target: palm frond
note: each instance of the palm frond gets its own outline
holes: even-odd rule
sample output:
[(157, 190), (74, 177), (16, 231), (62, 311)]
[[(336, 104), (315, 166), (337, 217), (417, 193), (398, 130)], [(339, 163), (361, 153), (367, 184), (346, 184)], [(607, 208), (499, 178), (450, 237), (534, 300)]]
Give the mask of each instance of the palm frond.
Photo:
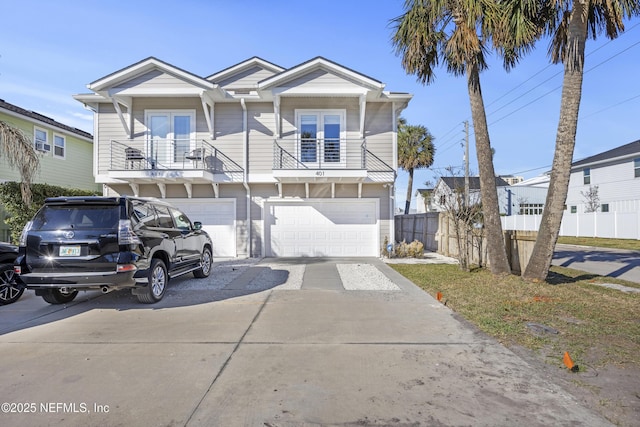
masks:
[(29, 137), (21, 130), (4, 121), (0, 121), (0, 155), (5, 157), (10, 168), (16, 168), (21, 178), (21, 188), (22, 198), (25, 204), (29, 206), (31, 202), (31, 183), (39, 167), (39, 157)]

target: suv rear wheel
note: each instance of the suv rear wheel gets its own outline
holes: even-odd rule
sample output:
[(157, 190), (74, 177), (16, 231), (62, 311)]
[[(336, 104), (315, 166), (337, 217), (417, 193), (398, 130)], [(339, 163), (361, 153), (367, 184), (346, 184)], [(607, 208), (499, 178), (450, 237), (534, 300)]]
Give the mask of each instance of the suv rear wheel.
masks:
[(212, 263), (212, 255), (211, 251), (208, 247), (204, 247), (202, 254), (201, 263), (201, 268), (193, 272), (194, 277), (199, 278), (205, 278), (209, 276), (211, 271)]
[(156, 258), (152, 260), (151, 267), (148, 274), (148, 283), (143, 293), (137, 294), (138, 302), (150, 304), (160, 301), (163, 297), (165, 292), (168, 280), (167, 269), (164, 263), (161, 259)]
[(0, 305), (10, 304), (18, 300), (24, 292), (24, 288), (16, 286), (13, 265), (14, 264), (0, 264)]
[(54, 304), (61, 304), (68, 303), (74, 300), (78, 293), (77, 289), (69, 292), (58, 289), (51, 289), (50, 292), (43, 294), (42, 297), (47, 303)]

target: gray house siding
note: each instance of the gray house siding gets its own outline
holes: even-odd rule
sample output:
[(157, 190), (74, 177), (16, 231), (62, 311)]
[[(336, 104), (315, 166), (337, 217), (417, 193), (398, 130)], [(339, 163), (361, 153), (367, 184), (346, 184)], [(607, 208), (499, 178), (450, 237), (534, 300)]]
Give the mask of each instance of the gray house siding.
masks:
[(249, 103), (247, 106), (250, 152), (248, 174), (270, 174), (273, 169), (273, 151), (275, 124), (275, 119), (273, 103)]

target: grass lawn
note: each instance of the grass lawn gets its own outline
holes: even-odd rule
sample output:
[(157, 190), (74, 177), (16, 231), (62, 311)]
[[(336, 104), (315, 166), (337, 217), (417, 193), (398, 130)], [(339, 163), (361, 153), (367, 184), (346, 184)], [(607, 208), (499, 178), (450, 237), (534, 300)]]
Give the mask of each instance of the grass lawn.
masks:
[(636, 250), (640, 251), (640, 240), (626, 239), (595, 238), (581, 237), (572, 237), (562, 236), (558, 238), (558, 243), (586, 246), (594, 246), (598, 247), (619, 249)]
[[(486, 333), (508, 346), (517, 345), (536, 351), (550, 362), (562, 364), (562, 357), (565, 351), (569, 352), (573, 359), (584, 371), (612, 364), (621, 367), (640, 368), (640, 293), (627, 293), (598, 286), (597, 283), (619, 283), (634, 287), (640, 285), (559, 267), (552, 267), (547, 281), (542, 283), (529, 283), (516, 276), (496, 278), (488, 271), (479, 269), (471, 272), (461, 271), (457, 265), (411, 264), (390, 264), (394, 269), (435, 297), (438, 291), (442, 293), (442, 302)], [(527, 327), (528, 322), (552, 328), (558, 333), (543, 332)]]

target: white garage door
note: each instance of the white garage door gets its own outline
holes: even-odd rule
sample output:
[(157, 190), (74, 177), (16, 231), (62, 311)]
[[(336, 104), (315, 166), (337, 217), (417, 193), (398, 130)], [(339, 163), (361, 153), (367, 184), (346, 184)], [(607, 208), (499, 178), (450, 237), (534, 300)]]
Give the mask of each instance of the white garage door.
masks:
[(203, 224), (203, 228), (210, 236), (213, 242), (213, 253), (214, 257), (236, 257), (236, 212), (235, 199), (191, 199), (167, 199), (167, 201), (184, 212), (192, 222), (199, 221)]
[(336, 199), (316, 200), (286, 201), (270, 201), (265, 203), (264, 223), (265, 227), (265, 255), (278, 257), (319, 256), (378, 256), (379, 226), (378, 220), (379, 204), (378, 199)]

